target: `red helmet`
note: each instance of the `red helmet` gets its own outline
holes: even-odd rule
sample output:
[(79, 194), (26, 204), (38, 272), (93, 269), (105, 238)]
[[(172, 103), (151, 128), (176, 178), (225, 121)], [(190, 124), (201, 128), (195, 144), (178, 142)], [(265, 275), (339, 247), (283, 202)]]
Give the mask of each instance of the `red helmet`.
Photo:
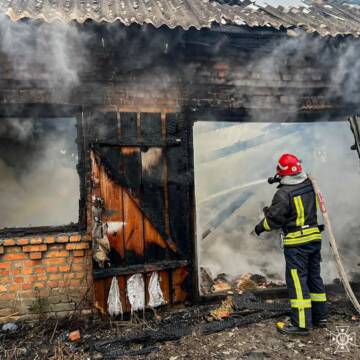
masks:
[(302, 170), (301, 162), (295, 155), (289, 154), (283, 154), (280, 158), (278, 162), (277, 169), (277, 174), (281, 176), (291, 175), (295, 175), (300, 173)]

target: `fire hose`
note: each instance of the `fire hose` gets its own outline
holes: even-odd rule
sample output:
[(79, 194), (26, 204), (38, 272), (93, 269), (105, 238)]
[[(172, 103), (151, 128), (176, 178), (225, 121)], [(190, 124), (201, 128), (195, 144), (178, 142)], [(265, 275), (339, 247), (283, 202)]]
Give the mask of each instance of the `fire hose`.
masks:
[(339, 276), (347, 295), (357, 312), (360, 314), (360, 305), (352, 289), (350, 284), (345, 270), (342, 263), (338, 249), (334, 233), (332, 229), (331, 222), (327, 210), (325, 203), (325, 200), (322, 194), (319, 186), (317, 182), (313, 177), (309, 177), (309, 178), (313, 185), (314, 190), (318, 200), (320, 210), (322, 214), (324, 223), (329, 236), (329, 240), (330, 244), (334, 257)]

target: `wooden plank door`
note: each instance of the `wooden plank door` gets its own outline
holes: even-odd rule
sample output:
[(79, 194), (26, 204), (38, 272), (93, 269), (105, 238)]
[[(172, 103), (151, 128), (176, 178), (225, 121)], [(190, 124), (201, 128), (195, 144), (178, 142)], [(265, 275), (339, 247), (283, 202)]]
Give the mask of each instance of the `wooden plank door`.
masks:
[[(106, 301), (112, 277), (117, 277), (125, 310), (129, 310), (129, 304), (126, 297), (126, 281), (132, 274), (142, 273), (146, 286), (153, 271), (158, 271), (160, 283), (166, 303), (174, 303), (184, 301), (188, 298), (189, 288), (189, 265), (191, 261), (189, 225), (190, 217), (189, 200), (190, 190), (187, 175), (187, 147), (186, 136), (176, 115), (166, 116), (165, 121), (161, 120), (160, 114), (140, 114), (140, 121), (126, 113), (119, 116), (123, 120), (121, 128), (116, 130), (119, 138), (111, 143), (93, 143), (91, 151), (92, 163), (92, 196), (102, 198), (104, 209), (101, 220), (108, 224), (108, 237), (110, 244), (109, 262), (105, 268), (101, 269), (94, 262), (95, 294), (97, 306), (102, 312), (106, 313)], [(145, 299), (149, 298), (145, 292)]]

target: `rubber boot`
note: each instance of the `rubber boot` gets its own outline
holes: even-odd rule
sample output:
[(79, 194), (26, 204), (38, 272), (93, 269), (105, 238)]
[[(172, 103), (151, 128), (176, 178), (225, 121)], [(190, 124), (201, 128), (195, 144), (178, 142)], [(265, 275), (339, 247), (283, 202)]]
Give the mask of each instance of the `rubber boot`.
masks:
[(294, 326), (290, 325), (286, 325), (286, 324), (282, 322), (278, 322), (276, 325), (277, 330), (281, 333), (289, 335), (296, 335), (305, 336), (309, 335), (309, 330), (305, 328), (301, 328)]

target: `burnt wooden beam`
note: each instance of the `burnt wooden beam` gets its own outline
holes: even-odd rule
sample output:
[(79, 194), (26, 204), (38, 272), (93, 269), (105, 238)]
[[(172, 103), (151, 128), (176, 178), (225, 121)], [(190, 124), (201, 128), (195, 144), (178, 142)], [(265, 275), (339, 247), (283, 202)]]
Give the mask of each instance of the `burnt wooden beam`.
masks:
[(171, 261), (164, 261), (147, 264), (132, 265), (121, 267), (117, 267), (105, 269), (94, 269), (93, 272), (94, 279), (99, 279), (109, 277), (125, 275), (138, 273), (142, 273), (174, 269), (181, 267), (189, 266), (189, 262), (186, 260), (173, 260)]

